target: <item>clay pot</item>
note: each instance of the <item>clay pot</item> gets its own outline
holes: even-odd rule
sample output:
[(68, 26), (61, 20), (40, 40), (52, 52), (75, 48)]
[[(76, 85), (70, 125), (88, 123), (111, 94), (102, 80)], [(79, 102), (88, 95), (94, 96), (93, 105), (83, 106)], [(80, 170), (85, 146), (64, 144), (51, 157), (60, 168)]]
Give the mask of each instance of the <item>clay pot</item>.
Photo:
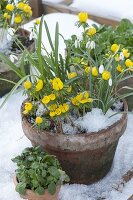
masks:
[[(123, 113), (121, 119), (116, 122), (112, 125), (105, 129), (101, 130), (98, 132), (94, 132), (83, 134), (70, 135), (60, 134), (53, 134), (49, 132), (39, 130), (32, 126), (32, 124), (28, 122), (27, 118), (22, 114), (22, 127), (25, 134), (31, 142), (33, 146), (40, 145), (42, 149), (57, 157), (64, 171), (69, 175), (71, 183), (90, 184), (99, 180), (105, 176), (109, 171), (112, 165), (113, 160), (119, 139), (125, 131), (127, 124), (127, 113)], [(128, 111), (127, 103), (124, 101), (124, 111)]]
[[(119, 88), (126, 86), (131, 87), (129, 88), (133, 88), (133, 77), (130, 78), (121, 82), (118, 87)], [(127, 102), (128, 106), (128, 110), (131, 111), (133, 110), (133, 95), (131, 96), (130, 96), (126, 98), (125, 98)], [(130, 90), (126, 89), (122, 89), (121, 92), (121, 94), (125, 93), (124, 94), (131, 92)]]
[[(14, 82), (18, 82), (20, 78), (16, 75), (16, 73), (9, 69), (11, 68), (7, 67), (9, 66), (7, 65), (0, 60), (0, 78), (10, 80)], [(0, 97), (6, 94), (7, 93), (13, 88), (14, 84), (8, 83), (10, 82), (2, 81), (0, 79)], [(20, 33), (21, 31), (22, 33), (25, 37), (28, 37), (30, 34), (30, 32), (26, 30), (22, 29), (19, 29)], [(35, 47), (35, 45), (34, 40), (27, 49), (30, 51), (33, 51)], [(28, 75), (30, 69), (28, 65), (25, 65), (25, 70)]]
[[(57, 186), (56, 191), (57, 192), (53, 195), (52, 195), (47, 191), (49, 190), (45, 190), (45, 193), (42, 195), (38, 195), (31, 190), (27, 189), (26, 192), (26, 194), (24, 195), (20, 195), (21, 198), (31, 200), (58, 200), (58, 196), (60, 191), (61, 186)], [(18, 182), (16, 176), (14, 176), (13, 179), (15, 186), (19, 183)]]

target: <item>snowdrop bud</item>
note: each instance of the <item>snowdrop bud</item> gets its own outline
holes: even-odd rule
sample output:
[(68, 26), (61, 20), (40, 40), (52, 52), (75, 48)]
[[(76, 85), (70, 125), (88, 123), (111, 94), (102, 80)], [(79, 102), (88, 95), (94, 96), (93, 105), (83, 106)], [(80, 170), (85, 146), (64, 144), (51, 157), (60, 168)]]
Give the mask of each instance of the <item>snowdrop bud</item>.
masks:
[(16, 59), (17, 62), (18, 58), (18, 57), (12, 54), (10, 56), (10, 60), (14, 63)]
[(34, 32), (32, 30), (29, 36), (29, 40), (31, 41), (32, 40), (34, 36)]
[(112, 78), (110, 78), (108, 84), (109, 82), (109, 86), (112, 86)]
[(15, 32), (15, 29), (11, 28), (9, 28), (7, 34), (7, 40), (10, 41), (11, 41), (13, 36), (14, 36)]
[(120, 60), (124, 60), (124, 55), (122, 51), (120, 54)]
[(90, 46), (91, 42), (89, 40), (86, 44), (86, 48), (90, 48)]
[(92, 49), (95, 49), (95, 42), (93, 40), (90, 45), (91, 50)]
[(104, 66), (102, 65), (101, 64), (99, 68), (99, 72), (101, 75), (104, 71)]

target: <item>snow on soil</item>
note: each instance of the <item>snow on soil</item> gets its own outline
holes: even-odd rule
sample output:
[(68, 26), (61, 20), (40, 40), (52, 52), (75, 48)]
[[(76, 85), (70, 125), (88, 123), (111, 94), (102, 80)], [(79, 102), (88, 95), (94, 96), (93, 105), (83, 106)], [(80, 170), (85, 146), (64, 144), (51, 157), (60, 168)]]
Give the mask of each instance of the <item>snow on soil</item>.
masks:
[[(60, 194), (59, 200), (98, 200), (99, 197), (104, 198), (107, 200), (126, 200), (132, 195), (133, 191), (133, 180), (127, 183), (125, 187), (121, 193), (112, 189), (112, 185), (119, 183), (123, 174), (133, 167), (133, 136), (132, 132), (133, 126), (132, 121), (133, 123), (133, 115), (128, 115), (128, 125), (126, 130), (123, 136), (122, 136), (118, 145), (113, 165), (111, 170), (106, 177), (99, 182), (88, 186), (86, 185), (78, 185), (78, 184), (62, 186)], [(14, 163), (12, 163), (11, 158), (15, 157), (16, 155), (20, 154), (25, 147), (31, 146), (30, 142), (24, 135), (21, 126), (20, 108), (21, 104), (24, 99), (19, 92), (12, 96), (4, 107), (0, 111), (0, 192), (1, 190), (0, 196), (0, 200), (20, 200), (20, 198), (14, 189), (14, 185), (12, 181), (12, 177), (14, 173), (15, 167)], [(0, 99), (0, 103), (2, 102), (4, 98)]]

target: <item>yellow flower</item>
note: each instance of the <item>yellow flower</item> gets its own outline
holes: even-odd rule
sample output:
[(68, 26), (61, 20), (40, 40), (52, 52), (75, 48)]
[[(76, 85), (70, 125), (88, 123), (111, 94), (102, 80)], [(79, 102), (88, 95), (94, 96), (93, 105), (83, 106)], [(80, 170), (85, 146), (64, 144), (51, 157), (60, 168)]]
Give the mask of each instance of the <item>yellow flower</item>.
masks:
[(128, 68), (133, 67), (133, 62), (129, 59), (128, 58), (125, 62), (126, 67)]
[(86, 90), (85, 92), (79, 94), (75, 97), (78, 102), (82, 104), (87, 103), (89, 103), (93, 101), (90, 97), (89, 99), (89, 94)]
[(77, 76), (77, 73), (75, 72), (70, 72), (72, 73), (68, 73), (68, 79), (71, 79)]
[(74, 98), (71, 99), (72, 104), (76, 106), (80, 105), (79, 104), (78, 100), (74, 97)]
[(87, 30), (89, 31), (87, 32), (89, 36), (94, 36), (92, 35), (96, 34), (96, 28), (95, 27), (91, 27)]
[(57, 114), (55, 112), (51, 111), (50, 111), (49, 115), (51, 116), (49, 117), (53, 117)]
[(119, 64), (118, 64), (117, 68), (116, 68), (118, 72), (121, 72), (119, 73), (123, 72), (122, 66)]
[(55, 100), (56, 97), (55, 94), (51, 93), (49, 96), (50, 100)]
[(67, 92), (69, 92), (69, 94), (72, 90), (72, 86), (70, 86), (67, 88)]
[(36, 117), (35, 121), (37, 125), (38, 124), (41, 124), (43, 121), (42, 117)]
[(118, 63), (120, 60), (120, 56), (117, 54), (116, 53), (115, 59)]
[(11, 17), (12, 16), (7, 13), (3, 13), (5, 14), (3, 15), (5, 19), (10, 19)]
[(64, 113), (67, 112), (69, 109), (69, 105), (65, 103), (64, 104), (59, 106), (59, 108), (63, 114)]
[(14, 21), (17, 25), (18, 24), (22, 22), (22, 19), (21, 14), (20, 16), (19, 14), (15, 16)]
[(40, 91), (43, 87), (43, 82), (40, 78), (37, 82), (36, 87), (35, 85), (36, 91)]
[(40, 20), (38, 19), (36, 19), (35, 24), (39, 25), (40, 24)]
[(48, 96), (44, 96), (42, 100), (43, 105), (44, 104), (48, 104), (50, 101), (50, 97)]
[(61, 114), (61, 110), (62, 109), (58, 108), (55, 110), (55, 114), (59, 116)]
[(88, 74), (89, 72), (90, 74), (90, 67), (86, 67), (84, 71)]
[(32, 85), (30, 81), (25, 81), (24, 83), (24, 87), (27, 91), (28, 90), (32, 87)]
[(23, 10), (23, 9), (25, 5), (23, 2), (19, 2), (21, 3), (18, 3), (17, 7), (19, 7), (17, 8)]
[(64, 86), (62, 80), (61, 82), (60, 78), (54, 78), (52, 81), (52, 85), (54, 90), (58, 91), (64, 88), (62, 87)]
[(30, 6), (26, 4), (23, 8), (24, 12), (29, 13), (30, 13), (31, 9), (31, 7)]
[(11, 12), (14, 10), (14, 6), (11, 4), (7, 4), (6, 9), (7, 10)]
[(78, 15), (79, 21), (82, 23), (86, 22), (88, 18), (88, 13), (86, 12), (80, 12)]
[(122, 51), (125, 57), (128, 58), (130, 56), (130, 52), (129, 54), (128, 49), (123, 49), (123, 51)]
[(93, 67), (92, 70), (92, 75), (96, 77), (97, 75), (98, 77), (98, 69), (95, 67)]
[(23, 113), (26, 114), (30, 111), (31, 111), (33, 107), (32, 103), (28, 102), (26, 102), (24, 108), (25, 109)]
[(115, 53), (117, 50), (118, 52), (119, 46), (118, 44), (117, 44), (113, 44), (111, 47), (111, 51)]
[(30, 18), (31, 15), (32, 17), (32, 10), (30, 10), (28, 14)]
[(54, 104), (50, 105), (49, 109), (51, 110), (49, 111), (55, 111), (57, 107), (57, 104)]
[(109, 71), (105, 70), (102, 74), (102, 79), (105, 80), (109, 80), (111, 76), (111, 75)]

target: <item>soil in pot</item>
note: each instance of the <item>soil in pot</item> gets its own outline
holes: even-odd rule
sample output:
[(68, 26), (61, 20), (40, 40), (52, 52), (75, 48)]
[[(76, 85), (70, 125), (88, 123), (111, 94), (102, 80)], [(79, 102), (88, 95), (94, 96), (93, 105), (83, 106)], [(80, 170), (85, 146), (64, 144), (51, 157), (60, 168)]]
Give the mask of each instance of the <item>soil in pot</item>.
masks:
[[(57, 192), (53, 195), (52, 195), (47, 191), (49, 190), (45, 190), (45, 193), (42, 195), (38, 195), (31, 190), (29, 189), (26, 190), (26, 194), (24, 195), (20, 195), (21, 198), (31, 200), (58, 200), (59, 193), (60, 191), (60, 187), (62, 186), (57, 186), (56, 191)], [(16, 176), (14, 176), (13, 179), (15, 186), (19, 183), (18, 182)]]
[[(40, 130), (36, 128), (29, 122), (27, 117), (22, 114), (22, 125), (24, 133), (28, 137), (31, 142), (33, 146), (40, 145), (42, 149), (56, 156), (61, 164), (63, 170), (69, 175), (71, 183), (90, 184), (99, 180), (105, 176), (109, 171), (112, 165), (113, 160), (119, 139), (124, 132), (126, 128), (127, 124), (127, 113), (123, 113), (120, 119), (108, 127), (97, 132), (91, 132), (79, 134), (71, 134), (67, 135), (65, 134), (58, 134)], [(128, 110), (126, 102), (124, 102), (124, 111), (127, 112)]]
[[(16, 82), (20, 79), (19, 78), (16, 74), (16, 73), (9, 69), (9, 67), (1, 61), (0, 62), (0, 78), (9, 80), (15, 82)], [(26, 30), (22, 29), (19, 29), (17, 33), (18, 35), (18, 37), (24, 46), (27, 47), (28, 50), (33, 51), (35, 47), (34, 40), (29, 40), (29, 38), (30, 32)], [(6, 94), (7, 93), (13, 88), (14, 84), (8, 83), (10, 82), (2, 81), (0, 79), (0, 97)], [(10, 50), (10, 52), (17, 54), (20, 54), (21, 52), (19, 48), (14, 41)], [(29, 73), (29, 66), (27, 65), (25, 65), (25, 69), (27, 74)]]

